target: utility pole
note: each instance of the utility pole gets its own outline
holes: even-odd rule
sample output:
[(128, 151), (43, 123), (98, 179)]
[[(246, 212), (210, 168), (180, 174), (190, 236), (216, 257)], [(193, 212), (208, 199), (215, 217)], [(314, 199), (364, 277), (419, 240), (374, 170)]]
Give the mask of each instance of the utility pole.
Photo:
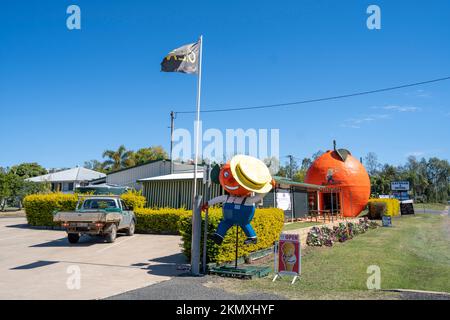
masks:
[(170, 169), (170, 173), (173, 174), (173, 140), (174, 126), (175, 112), (173, 111), (171, 111), (170, 116), (171, 120), (170, 131), (171, 129), (170, 140), (170, 158), (171, 164), (170, 162), (171, 167)]

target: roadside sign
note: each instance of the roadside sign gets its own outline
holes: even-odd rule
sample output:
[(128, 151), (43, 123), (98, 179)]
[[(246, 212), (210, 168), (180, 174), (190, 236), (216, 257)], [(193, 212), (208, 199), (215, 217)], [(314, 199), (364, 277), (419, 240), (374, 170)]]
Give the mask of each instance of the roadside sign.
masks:
[(276, 274), (273, 280), (274, 281), (280, 276), (284, 275), (288, 275), (293, 276), (292, 284), (294, 284), (296, 280), (301, 273), (301, 251), (299, 235), (297, 234), (289, 234), (283, 233), (280, 235), (280, 239), (275, 245), (275, 270)]
[(410, 189), (410, 185), (409, 181), (392, 181), (391, 184), (391, 190), (394, 191), (409, 191)]
[(410, 198), (408, 191), (395, 191), (394, 190), (393, 195), (394, 198), (399, 200), (400, 201), (409, 200)]
[(391, 227), (392, 225), (392, 220), (391, 216), (382, 216), (382, 223), (383, 227)]

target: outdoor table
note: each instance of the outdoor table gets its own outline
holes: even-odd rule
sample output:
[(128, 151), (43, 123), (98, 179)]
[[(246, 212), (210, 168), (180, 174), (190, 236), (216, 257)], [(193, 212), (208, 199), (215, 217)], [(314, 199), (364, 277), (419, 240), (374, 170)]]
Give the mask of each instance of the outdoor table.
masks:
[(323, 215), (324, 219), (324, 222), (326, 222), (326, 217), (327, 213), (328, 215), (332, 212), (329, 210), (310, 210), (310, 213), (314, 214), (315, 218), (316, 216), (316, 222), (317, 220), (317, 216), (319, 215)]

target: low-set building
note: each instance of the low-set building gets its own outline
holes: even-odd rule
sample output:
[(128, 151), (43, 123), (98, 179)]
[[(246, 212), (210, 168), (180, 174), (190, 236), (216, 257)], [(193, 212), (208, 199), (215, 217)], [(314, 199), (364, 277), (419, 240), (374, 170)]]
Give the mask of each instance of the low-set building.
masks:
[(93, 180), (105, 177), (107, 176), (103, 173), (80, 167), (70, 169), (56, 172), (52, 173), (27, 179), (27, 181), (46, 183), (51, 183), (51, 190), (55, 192), (73, 193), (76, 188), (87, 185)]

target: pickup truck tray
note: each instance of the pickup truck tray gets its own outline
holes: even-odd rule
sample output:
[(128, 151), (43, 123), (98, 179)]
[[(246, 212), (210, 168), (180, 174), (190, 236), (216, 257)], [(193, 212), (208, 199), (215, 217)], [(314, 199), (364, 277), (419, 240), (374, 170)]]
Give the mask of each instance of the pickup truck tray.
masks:
[(100, 211), (95, 211), (77, 212), (73, 211), (71, 212), (58, 212), (54, 215), (53, 220), (55, 222), (106, 222), (104, 223), (111, 222), (121, 222), (123, 216), (119, 213), (114, 213), (116, 212), (111, 213)]

